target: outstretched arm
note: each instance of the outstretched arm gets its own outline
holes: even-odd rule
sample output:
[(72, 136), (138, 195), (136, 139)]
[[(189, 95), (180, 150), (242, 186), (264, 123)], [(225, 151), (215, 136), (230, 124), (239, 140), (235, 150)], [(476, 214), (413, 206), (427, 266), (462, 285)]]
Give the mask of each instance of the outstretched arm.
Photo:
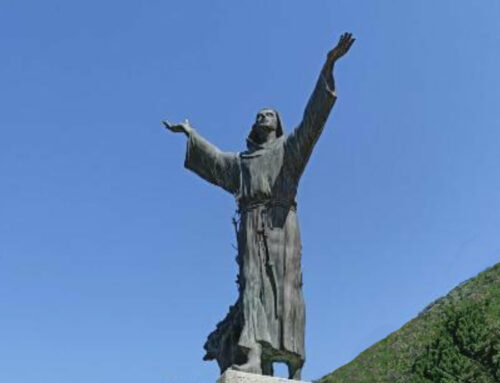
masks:
[(235, 195), (239, 189), (239, 159), (238, 154), (222, 152), (215, 146), (202, 137), (192, 128), (186, 119), (183, 123), (177, 124), (172, 124), (166, 121), (163, 121), (164, 126), (169, 130), (175, 133), (184, 133), (188, 138), (185, 161), (184, 166), (194, 172), (207, 181), (220, 187)]
[(338, 44), (328, 53), (315, 88), (305, 109), (302, 121), (296, 129), (288, 136), (286, 144), (287, 154), (287, 160), (291, 163), (294, 168), (294, 172), (298, 178), (302, 174), (315, 145), (322, 131), (331, 110), (336, 100), (335, 83), (333, 75), (333, 71), (336, 61), (347, 53), (355, 40), (350, 33), (344, 33), (340, 38)]

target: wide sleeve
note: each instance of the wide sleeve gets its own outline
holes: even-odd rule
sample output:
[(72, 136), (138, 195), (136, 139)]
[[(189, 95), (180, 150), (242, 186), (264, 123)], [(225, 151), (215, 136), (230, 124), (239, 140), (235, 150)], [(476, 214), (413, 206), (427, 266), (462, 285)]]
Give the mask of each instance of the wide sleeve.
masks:
[(193, 130), (188, 137), (186, 153), (184, 166), (188, 169), (194, 172), (207, 181), (220, 187), (233, 194), (237, 195), (240, 185), (240, 173), (239, 156), (235, 153), (229, 153), (223, 152), (203, 138), (197, 132)]
[(322, 132), (327, 119), (336, 100), (336, 95), (334, 91), (334, 83), (331, 71), (326, 72), (323, 70), (305, 109), (301, 123), (298, 126), (286, 139), (285, 144), (285, 160), (288, 166), (290, 166), (293, 174), (295, 174), (298, 180), (302, 174), (313, 150), (314, 146)]

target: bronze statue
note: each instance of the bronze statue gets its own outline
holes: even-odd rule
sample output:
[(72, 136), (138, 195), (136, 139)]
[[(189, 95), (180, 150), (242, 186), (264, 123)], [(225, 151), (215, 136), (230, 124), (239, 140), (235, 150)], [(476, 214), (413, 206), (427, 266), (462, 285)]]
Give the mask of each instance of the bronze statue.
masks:
[(188, 138), (185, 166), (209, 182), (219, 186), (235, 196), (238, 205), (237, 240), (239, 273), (238, 277), (239, 297), (226, 316), (209, 336), (204, 346), (206, 350), (205, 360), (216, 359), (222, 372), (229, 368), (258, 374), (273, 375), (273, 362), (283, 362), (287, 364), (290, 378), (299, 380), (305, 359), (304, 338), (305, 308), (302, 290), (301, 255), (301, 242), (295, 200), (299, 181), (336, 99), (333, 71), (335, 61), (347, 53), (355, 40), (349, 32), (341, 36), (337, 45), (328, 54), (315, 88), (305, 110), (302, 121), (291, 134), (285, 135), (278, 111), (268, 108), (262, 109), (258, 114), (247, 139), (247, 150), (240, 153), (224, 153), (200, 136), (187, 122), (176, 124), (164, 122), (165, 127), (172, 132), (185, 134)]

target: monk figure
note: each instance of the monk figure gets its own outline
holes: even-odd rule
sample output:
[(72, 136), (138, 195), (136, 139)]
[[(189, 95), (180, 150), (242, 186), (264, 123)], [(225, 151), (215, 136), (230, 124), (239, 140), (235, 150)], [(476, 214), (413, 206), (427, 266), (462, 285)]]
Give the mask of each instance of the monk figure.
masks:
[(316, 85), (303, 114), (303, 119), (293, 132), (286, 136), (278, 112), (270, 108), (264, 108), (259, 112), (247, 138), (247, 149), (239, 153), (223, 152), (203, 138), (187, 121), (179, 124), (163, 123), (168, 130), (175, 133), (183, 133), (187, 136), (186, 167), (207, 181), (220, 187), (233, 195), (236, 199), (239, 218), (236, 223), (238, 251), (237, 260), (239, 268), (238, 282), (239, 296), (235, 304), (231, 306), (227, 315), (209, 336), (204, 347), (206, 351), (205, 360), (217, 360), (222, 374), (227, 368), (258, 374), (273, 375), (273, 363), (282, 362), (288, 366), (289, 378), (299, 380), (305, 359), (304, 337), (305, 321), (305, 308), (302, 290), (301, 243), (297, 212), (296, 195), (300, 179), (336, 99), (333, 71), (335, 62), (347, 53), (354, 41), (351, 33), (341, 35), (339, 42), (328, 54)]

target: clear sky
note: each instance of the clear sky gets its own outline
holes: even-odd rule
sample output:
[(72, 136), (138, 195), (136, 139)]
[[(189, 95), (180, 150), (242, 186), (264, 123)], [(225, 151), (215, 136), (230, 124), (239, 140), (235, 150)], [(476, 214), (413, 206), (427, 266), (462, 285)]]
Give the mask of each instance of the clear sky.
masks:
[(338, 99), (302, 180), (298, 200), (303, 242), (304, 291), (307, 305), (307, 359), (303, 379), (316, 379), (338, 367), (418, 314), (426, 305), (461, 282), (500, 260), (500, 29), (498, 0), (466, 1), (449, 0), (389, 1), (329, 0), (307, 1), (213, 1), (0, 0), (0, 379), (3, 383), (136, 383), (214, 383), (219, 371), (215, 363), (202, 362), (204, 339), (236, 299), (234, 233), (231, 221), (235, 208), (233, 197), (183, 169), (185, 137), (167, 133), (159, 122), (165, 118), (175, 122), (187, 117), (199, 132), (225, 150), (240, 151), (258, 108), (269, 105), (280, 110), (287, 132), (298, 123), (327, 53), (344, 31), (351, 31), (358, 40), (335, 69)]

